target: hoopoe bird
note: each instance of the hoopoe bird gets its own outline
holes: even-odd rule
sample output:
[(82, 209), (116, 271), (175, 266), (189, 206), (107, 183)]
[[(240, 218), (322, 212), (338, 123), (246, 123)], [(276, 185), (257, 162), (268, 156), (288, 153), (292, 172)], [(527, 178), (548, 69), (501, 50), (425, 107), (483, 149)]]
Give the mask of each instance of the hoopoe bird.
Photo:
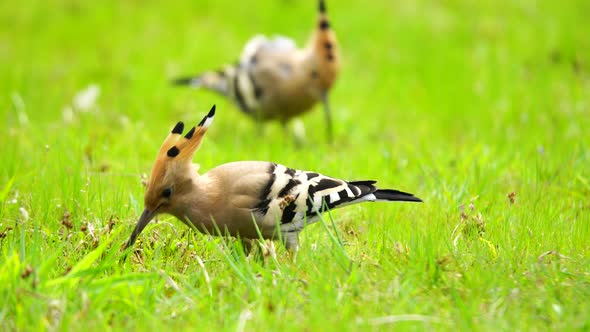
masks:
[(346, 181), (326, 176), (315, 172), (296, 170), (276, 163), (260, 161), (243, 161), (227, 163), (212, 169), (202, 175), (198, 174), (198, 166), (192, 163), (192, 159), (213, 119), (215, 111), (215, 105), (198, 125), (182, 136), (184, 126), (182, 122), (178, 122), (163, 143), (153, 166), (144, 197), (145, 208), (125, 247), (131, 247), (147, 224), (157, 215), (164, 213), (173, 215), (188, 226), (206, 234), (217, 235), (229, 235), (244, 239), (281, 239), (288, 249), (298, 250), (298, 235), (306, 225), (316, 222), (325, 210), (368, 201), (399, 201), (422, 202), (422, 200), (409, 193), (391, 189), (380, 189), (375, 186), (376, 181)]
[(258, 121), (279, 120), (285, 128), (289, 120), (309, 110), (318, 102), (323, 102), (328, 142), (332, 140), (332, 121), (328, 94), (337, 76), (340, 65), (339, 49), (335, 34), (330, 27), (324, 1), (319, 0), (319, 16), (317, 25), (306, 47), (302, 49), (297, 48), (294, 41), (286, 37), (276, 36), (273, 40), (259, 34), (246, 43), (239, 60), (236, 65), (228, 65), (218, 71), (207, 71), (195, 77), (184, 77), (173, 80), (173, 84), (209, 89), (230, 99), (246, 114)]

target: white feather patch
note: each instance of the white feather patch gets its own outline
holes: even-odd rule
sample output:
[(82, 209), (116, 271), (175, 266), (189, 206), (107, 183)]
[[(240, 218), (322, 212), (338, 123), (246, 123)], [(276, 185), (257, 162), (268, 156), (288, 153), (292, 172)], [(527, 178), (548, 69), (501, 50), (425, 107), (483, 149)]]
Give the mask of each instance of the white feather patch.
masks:
[(339, 201), (341, 199), (339, 194), (337, 193), (339, 192), (332, 192), (334, 193), (330, 193), (329, 197), (330, 203), (334, 203)]
[(347, 195), (349, 198), (353, 198), (355, 196), (352, 192), (352, 191), (348, 185), (345, 188), (345, 190), (347, 194)]
[(247, 107), (252, 110), (257, 108), (258, 104), (255, 97), (254, 87), (251, 80), (246, 71), (241, 71), (238, 75), (237, 89), (240, 91), (244, 99), (244, 101)]
[(313, 195), (316, 196), (327, 196), (335, 192), (337, 193), (338, 192), (344, 190), (347, 186), (347, 184), (343, 183), (341, 185), (334, 187), (327, 188), (323, 190), (319, 191), (318, 191)]
[(375, 201), (377, 200), (376, 196), (372, 193), (367, 195), (366, 195), (361, 198), (364, 198), (363, 202), (364, 201)]
[(202, 127), (206, 129), (212, 124), (214, 116), (210, 116), (212, 117), (207, 117), (205, 121), (202, 126)]
[(315, 195), (313, 198), (313, 207), (312, 211), (317, 212), (315, 211), (320, 211), (322, 206), (322, 196), (319, 195)]
[(285, 174), (285, 172), (287, 168), (285, 166), (281, 165), (277, 165), (275, 168), (274, 172), (275, 178), (273, 183), (271, 186), (271, 190), (268, 197), (276, 198), (281, 190), (286, 186), (289, 181), (291, 177), (289, 175)]
[(254, 57), (258, 50), (265, 44), (269, 42), (267, 38), (263, 35), (259, 34), (250, 39), (246, 44), (243, 49), (240, 59), (240, 63), (243, 65), (247, 65), (250, 61), (252, 57)]

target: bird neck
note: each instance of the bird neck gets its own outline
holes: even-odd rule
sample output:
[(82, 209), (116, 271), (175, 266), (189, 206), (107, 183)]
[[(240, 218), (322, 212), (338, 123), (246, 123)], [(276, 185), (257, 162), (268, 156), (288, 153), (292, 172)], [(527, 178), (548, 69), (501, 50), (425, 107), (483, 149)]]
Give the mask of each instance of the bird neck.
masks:
[(339, 70), (340, 64), (340, 56), (338, 43), (334, 32), (331, 27), (326, 11), (325, 5), (322, 0), (320, 3), (320, 11), (317, 20), (316, 26), (308, 44), (307, 48), (315, 63), (315, 68), (320, 85), (326, 90), (330, 88), (335, 80)]
[(189, 186), (183, 194), (178, 199), (177, 203), (171, 213), (173, 215), (185, 223), (190, 222), (197, 227), (201, 224), (210, 222), (210, 210), (216, 200), (216, 190), (211, 178), (206, 175), (199, 175), (196, 171), (191, 173), (191, 180)]

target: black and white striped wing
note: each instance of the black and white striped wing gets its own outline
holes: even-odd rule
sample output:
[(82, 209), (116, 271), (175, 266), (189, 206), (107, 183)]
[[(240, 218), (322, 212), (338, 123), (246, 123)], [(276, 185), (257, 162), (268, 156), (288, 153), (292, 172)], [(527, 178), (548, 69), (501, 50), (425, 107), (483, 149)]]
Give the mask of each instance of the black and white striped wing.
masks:
[(255, 210), (266, 218), (271, 218), (271, 222), (279, 221), (283, 230), (289, 226), (299, 229), (303, 227), (305, 223), (312, 223), (318, 220), (318, 215), (326, 210), (349, 204), (376, 199), (372, 193), (378, 189), (373, 185), (376, 181), (367, 181), (349, 182), (332, 178), (313, 172), (296, 170), (277, 164), (271, 164), (269, 171), (271, 176), (267, 186), (261, 194), (260, 201)]

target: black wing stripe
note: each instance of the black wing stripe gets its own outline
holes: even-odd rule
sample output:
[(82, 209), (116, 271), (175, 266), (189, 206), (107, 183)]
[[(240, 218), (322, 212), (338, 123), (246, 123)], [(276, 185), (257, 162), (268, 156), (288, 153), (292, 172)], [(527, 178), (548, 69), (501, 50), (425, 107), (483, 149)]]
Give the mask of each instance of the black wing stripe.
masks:
[(295, 209), (297, 205), (294, 202), (290, 204), (283, 210), (283, 214), (282, 214), (280, 223), (283, 224), (292, 222), (296, 214)]
[(332, 205), (331, 208), (335, 206), (343, 203), (348, 202), (358, 197), (349, 197), (347, 191), (345, 190), (343, 190), (338, 193), (340, 198), (339, 200), (335, 202), (331, 202)]
[(310, 172), (306, 172), (307, 180), (309, 180), (319, 176), (319, 174), (318, 173)]
[(263, 200), (267, 199), (269, 195), (271, 192), (272, 186), (275, 181), (276, 177), (276, 175), (274, 172), (274, 170), (276, 166), (276, 164), (271, 164), (269, 171), (270, 175), (270, 177), (264, 189), (261, 193), (260, 199)]
[(286, 174), (287, 174), (292, 177), (295, 175), (296, 171), (294, 169), (290, 168), (286, 168), (285, 173)]
[(273, 183), (275, 182), (276, 175), (275, 175), (274, 171), (277, 165), (273, 163), (271, 163), (268, 170), (269, 178), (259, 197), (260, 202), (255, 206), (254, 205), (254, 210), (259, 212), (264, 215), (268, 212), (269, 206), (271, 200), (268, 196), (270, 195)]
[[(259, 101), (263, 94), (263, 90), (262, 89), (257, 83), (254, 79), (254, 78), (251, 72), (249, 70), (248, 75), (248, 77), (252, 84), (254, 92), (254, 96), (257, 101)], [(254, 56), (253, 59), (255, 59)]]
[[(250, 111), (244, 99), (244, 97), (239, 84), (239, 76), (240, 76), (237, 72), (233, 79), (233, 85), (234, 93), (236, 100), (236, 102), (241, 109), (246, 113), (250, 113)], [(238, 67), (236, 70), (240, 70)]]
[(301, 183), (299, 180), (291, 179), (289, 181), (278, 194), (278, 197), (283, 197), (287, 195), (293, 188)]
[(315, 191), (320, 191), (324, 190), (341, 186), (344, 183), (328, 178), (322, 178), (315, 187)]
[(266, 200), (261, 200), (255, 207), (254, 205), (254, 210), (262, 214), (262, 215), (266, 215), (269, 209), (269, 205), (271, 201), (270, 199), (264, 199)]
[(356, 196), (363, 196), (376, 191), (377, 189), (375, 186), (376, 181), (368, 180), (370, 181), (356, 181), (348, 182), (349, 186), (353, 191)]

